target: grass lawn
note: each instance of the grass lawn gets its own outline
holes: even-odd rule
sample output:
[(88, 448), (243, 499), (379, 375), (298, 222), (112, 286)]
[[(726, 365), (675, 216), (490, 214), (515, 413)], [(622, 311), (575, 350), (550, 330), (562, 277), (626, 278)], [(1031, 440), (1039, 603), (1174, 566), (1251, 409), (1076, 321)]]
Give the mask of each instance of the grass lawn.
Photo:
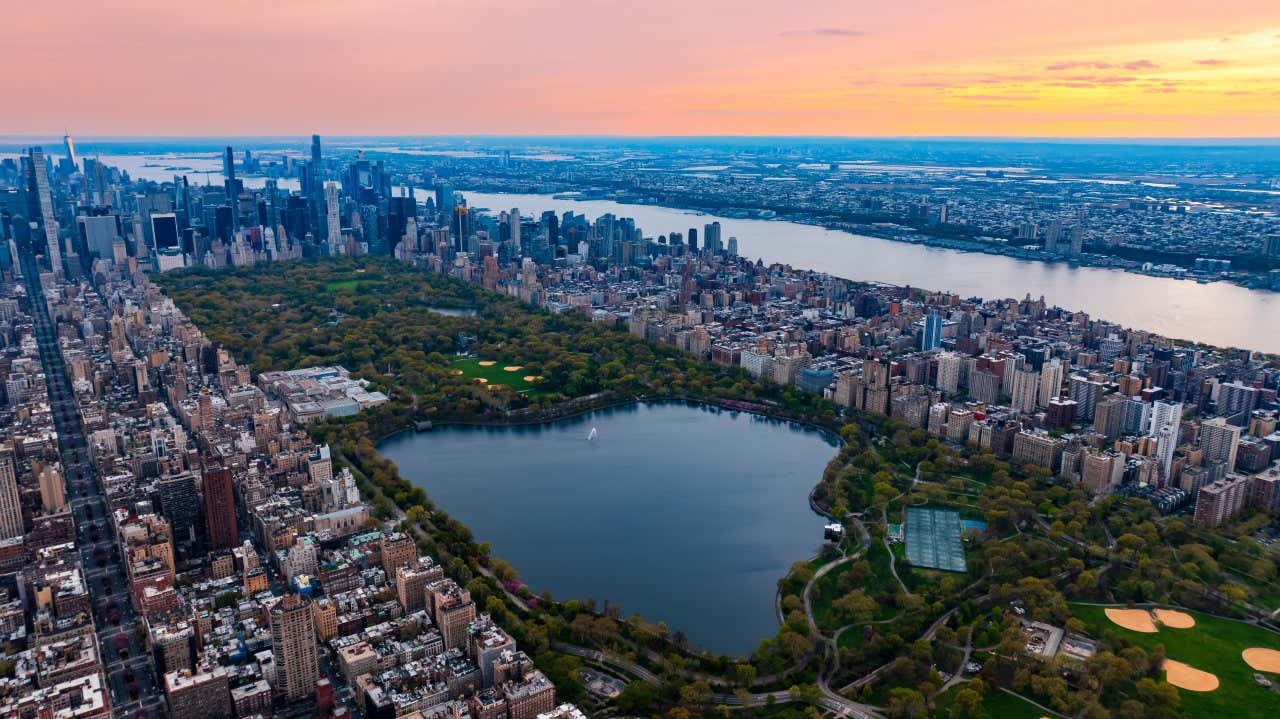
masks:
[[(1196, 619), (1196, 627), (1189, 629), (1175, 629), (1159, 625), (1158, 633), (1140, 633), (1123, 629), (1106, 618), (1103, 607), (1072, 605), (1072, 612), (1089, 626), (1089, 633), (1101, 637), (1119, 637), (1147, 650), (1163, 643), (1168, 657), (1217, 675), (1221, 685), (1218, 690), (1211, 692), (1180, 691), (1183, 706), (1188, 716), (1203, 717), (1230, 717), (1234, 719), (1267, 719), (1280, 716), (1280, 694), (1257, 686), (1253, 678), (1254, 671), (1242, 660), (1241, 651), (1251, 647), (1262, 647), (1280, 650), (1280, 635), (1251, 625), (1213, 617), (1196, 612), (1188, 612)], [(1269, 675), (1272, 680), (1280, 679), (1278, 675)]]
[(837, 628), (840, 624), (832, 608), (832, 603), (841, 596), (838, 586), (840, 577), (848, 572), (856, 560), (835, 567), (816, 581), (812, 590), (810, 598), (815, 621), (821, 629), (830, 630)]
[(325, 284), (325, 292), (356, 291), (360, 283), (359, 279), (350, 279), (352, 280), (333, 281)]
[(991, 690), (983, 699), (983, 708), (990, 717), (1002, 719), (1038, 719), (1044, 715), (1044, 711), (1021, 698), (999, 690)]
[[(865, 642), (864, 626), (857, 626), (845, 629), (840, 635), (838, 639), (838, 648), (856, 650), (862, 648)], [(879, 625), (880, 630), (884, 628), (888, 625)]]
[[(993, 688), (983, 697), (982, 706), (986, 717), (993, 719), (1039, 719), (1045, 715), (1044, 711), (1017, 696)], [(956, 694), (965, 684), (961, 684), (952, 688), (936, 699), (936, 707), (930, 716), (938, 718), (948, 717), (952, 703)]]
[(506, 363), (500, 362), (486, 366), (480, 364), (485, 360), (474, 359), (455, 359), (449, 365), (450, 369), (461, 371), (464, 377), (471, 379), (481, 378), (487, 380), (486, 384), (503, 385), (517, 392), (533, 394), (541, 394), (537, 389), (538, 382), (524, 379), (531, 374), (529, 370), (523, 368), (518, 370), (508, 371), (504, 368)]

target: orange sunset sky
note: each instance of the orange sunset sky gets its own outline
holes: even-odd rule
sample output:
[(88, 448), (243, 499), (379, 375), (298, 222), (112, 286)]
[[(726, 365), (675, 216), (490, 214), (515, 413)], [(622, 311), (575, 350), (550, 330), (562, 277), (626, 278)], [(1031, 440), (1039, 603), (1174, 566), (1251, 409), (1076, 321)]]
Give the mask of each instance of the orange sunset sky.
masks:
[(1071, 0), (953, 0), (737, 0), (385, 0), (104, 2), (83, 0), (6, 2), (0, 12), (0, 45), (5, 61), (0, 134), (152, 135), (447, 134), (714, 134), (1274, 137), (1280, 134), (1280, 0)]

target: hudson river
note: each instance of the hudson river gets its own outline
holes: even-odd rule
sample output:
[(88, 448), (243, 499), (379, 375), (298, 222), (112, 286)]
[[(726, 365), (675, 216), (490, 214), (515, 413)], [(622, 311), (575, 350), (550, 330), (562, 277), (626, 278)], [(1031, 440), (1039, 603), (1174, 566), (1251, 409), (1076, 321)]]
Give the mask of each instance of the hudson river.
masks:
[(851, 279), (912, 286), (986, 298), (1044, 296), (1048, 302), (1130, 327), (1148, 330), (1173, 338), (1280, 353), (1280, 293), (1249, 289), (1223, 282), (1200, 284), (1194, 281), (1154, 277), (1108, 269), (1039, 262), (904, 243), (786, 221), (734, 219), (666, 207), (593, 200), (555, 200), (550, 195), (463, 192), (471, 206), (496, 211), (517, 207), (526, 217), (546, 210), (578, 212), (593, 220), (605, 213), (634, 218), (647, 237), (683, 231), (719, 220), (724, 240), (736, 235), (740, 254)]
[[(832, 437), (794, 424), (720, 409), (677, 403), (658, 403), (608, 409), (546, 425), (492, 428), (446, 426), (427, 433), (401, 433), (379, 446), (406, 479), (423, 488), (440, 507), (471, 529), (477, 541), (489, 541), (495, 555), (509, 561), (534, 592), (550, 590), (557, 599), (589, 598), (618, 605), (625, 617), (637, 612), (650, 621), (665, 621), (672, 632), (682, 631), (698, 646), (729, 655), (747, 655), (779, 629), (775, 613), (776, 584), (793, 562), (811, 558), (821, 545), (824, 520), (809, 509), (807, 496), (837, 448)], [(594, 426), (596, 439), (586, 439)]]

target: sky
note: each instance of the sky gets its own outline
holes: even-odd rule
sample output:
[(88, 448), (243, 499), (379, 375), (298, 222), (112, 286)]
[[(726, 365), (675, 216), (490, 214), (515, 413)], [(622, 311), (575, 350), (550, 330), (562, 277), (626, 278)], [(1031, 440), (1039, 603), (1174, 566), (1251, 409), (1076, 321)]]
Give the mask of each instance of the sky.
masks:
[(364, 0), (206, 0), (165, 2), (63, 0), (8, 3), (0, 28), (0, 54), (6, 62), (0, 135), (165, 135), (242, 135), (515, 134), (1142, 137), (1274, 137), (1280, 134), (1280, 0), (894, 0)]

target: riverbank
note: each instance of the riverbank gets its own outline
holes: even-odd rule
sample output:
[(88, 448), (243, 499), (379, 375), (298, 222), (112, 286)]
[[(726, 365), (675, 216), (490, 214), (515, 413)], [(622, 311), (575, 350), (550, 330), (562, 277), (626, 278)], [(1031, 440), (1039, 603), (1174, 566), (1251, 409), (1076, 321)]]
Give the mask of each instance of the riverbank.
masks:
[[(624, 194), (597, 198), (582, 197), (572, 200), (577, 202), (606, 201), (630, 207), (660, 207), (739, 220), (787, 222), (863, 236), (893, 242), (955, 251), (964, 253), (997, 256), (1039, 264), (1112, 270), (1148, 277), (1202, 283), (1219, 282), (1251, 290), (1273, 292), (1267, 273), (1231, 271), (1226, 273), (1198, 270), (1184, 263), (1164, 262), (1139, 261), (1116, 255), (1085, 253), (1069, 256), (1051, 255), (1022, 246), (1009, 244), (1009, 238), (956, 232), (941, 234), (930, 231), (930, 226), (916, 226), (891, 218), (873, 222), (852, 220), (839, 214), (815, 214), (783, 206), (766, 206), (751, 208), (706, 205), (678, 196), (665, 196), (662, 204), (647, 202), (649, 198)], [(512, 189), (501, 186), (489, 186), (475, 192), (502, 194), (520, 193), (520, 189)], [(569, 199), (561, 196), (567, 190), (560, 190), (552, 199)], [(659, 234), (676, 228), (663, 228)]]
[(1248, 289), (1225, 282), (1204, 283), (1128, 273), (1123, 270), (1046, 262), (902, 242), (789, 221), (732, 218), (655, 205), (628, 205), (606, 200), (557, 200), (548, 195), (492, 194), (463, 191), (471, 207), (495, 211), (517, 207), (526, 215), (539, 216), (542, 211), (571, 212), (594, 219), (606, 214), (630, 218), (649, 236), (702, 228), (705, 223), (720, 222), (722, 238), (737, 237), (739, 255), (872, 285), (919, 288), (954, 294), (962, 298), (1044, 298), (1047, 304), (1153, 334), (1179, 345), (1246, 348), (1267, 353), (1280, 353), (1280, 293)]

